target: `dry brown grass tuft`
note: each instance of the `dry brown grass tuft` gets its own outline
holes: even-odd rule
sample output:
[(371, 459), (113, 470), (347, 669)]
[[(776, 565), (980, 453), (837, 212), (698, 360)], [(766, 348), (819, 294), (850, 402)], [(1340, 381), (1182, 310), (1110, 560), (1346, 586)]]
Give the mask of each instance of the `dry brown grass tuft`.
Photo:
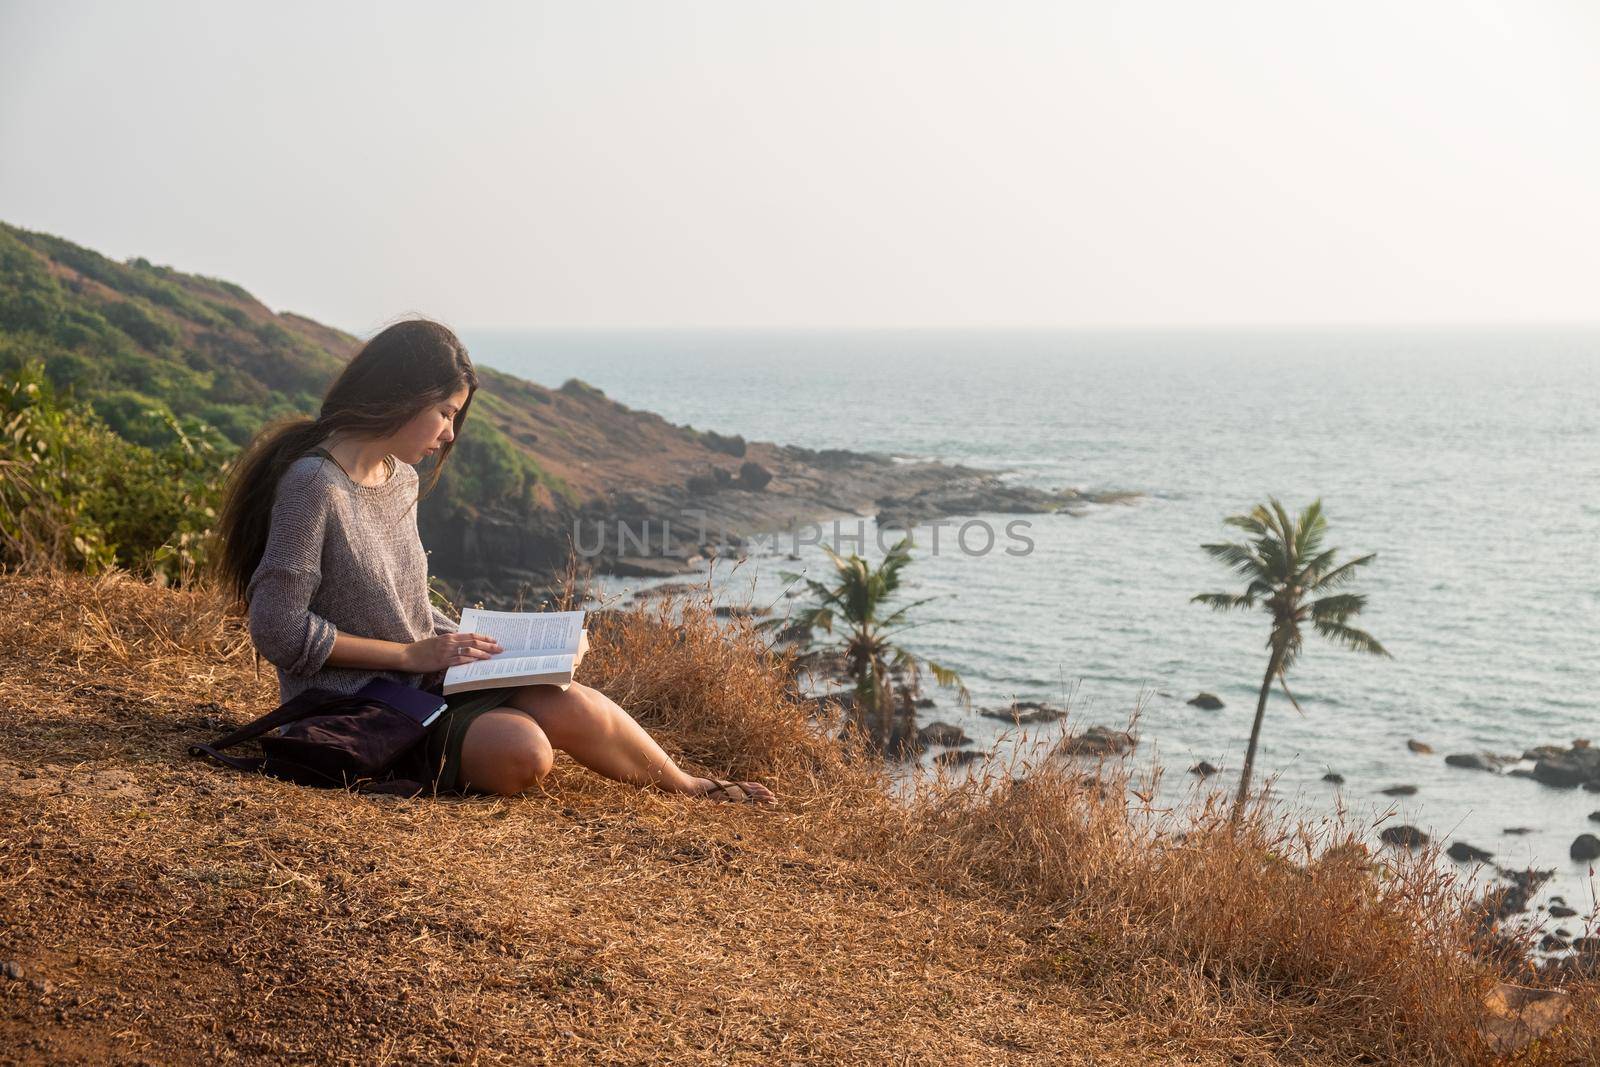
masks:
[[(896, 801), (881, 767), (826, 736), (839, 722), (814, 723), (790, 689), (781, 655), (741, 622), (726, 631), (697, 598), (599, 614), (584, 679), (617, 699), (691, 769), (761, 778), (781, 796), (776, 809), (706, 803), (610, 783), (561, 758), (543, 793), (514, 799), (402, 800), (315, 790), (229, 772), (186, 758), (183, 747), (271, 708), (277, 685), (268, 665), (258, 675), (240, 623), (203, 592), (172, 592), (119, 577), (0, 576), (0, 794), (0, 957), (23, 965), (23, 979), (0, 979), (0, 1060), (19, 1062), (624, 1063), (1487, 1063), (1474, 1032), (1475, 998), (1493, 974), (1466, 954), (1458, 900), (1418, 862), (1368, 871), (1369, 856), (1331, 831), (1281, 827), (1254, 816), (1237, 836), (1214, 809), (1164, 815), (1126, 804), (1127, 775), (1109, 768), (1094, 781), (1059, 763), (927, 783)], [(1526, 1062), (1580, 1062), (1598, 1010), (1594, 984), (1573, 984), (1574, 1017)]]

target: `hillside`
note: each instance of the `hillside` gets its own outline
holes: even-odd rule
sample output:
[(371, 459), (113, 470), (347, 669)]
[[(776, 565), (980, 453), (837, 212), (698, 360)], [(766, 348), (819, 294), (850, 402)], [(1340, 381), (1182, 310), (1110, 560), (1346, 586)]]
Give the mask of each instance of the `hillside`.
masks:
[[(1082, 501), (1081, 494), (1005, 488), (994, 474), (933, 463), (900, 463), (883, 456), (754, 442), (672, 424), (655, 414), (632, 410), (577, 379), (552, 388), (483, 367), (469, 422), (436, 492), (424, 499), (419, 517), (435, 571), (457, 585), (462, 597), (508, 597), (506, 579), (540, 580), (564, 565), (578, 522), (585, 549), (599, 548), (598, 569), (640, 574), (680, 573), (706, 551), (702, 537), (735, 552), (746, 536), (833, 514), (874, 514), (884, 505), (918, 518), (955, 511), (992, 510), (1052, 511)], [(272, 311), (239, 285), (133, 259), (121, 264), (61, 238), (0, 224), (0, 375), (36, 358), (62, 396), (89, 401), (118, 435), (151, 444), (172, 432), (144, 411), (164, 411), (196, 432), (206, 423), (224, 448), (241, 445), (265, 421), (290, 413), (314, 413), (328, 383), (359, 346), (358, 338), (291, 313)], [(650, 522), (650, 549), (642, 553), (617, 533), (620, 521), (636, 539)]]
[[(1311, 838), (1250, 823), (1236, 836), (1203, 812), (1151, 821), (1126, 802), (1139, 784), (1108, 768), (1088, 777), (1047, 760), (1024, 780), (1000, 766), (971, 783), (933, 782), (903, 803), (890, 799), (884, 770), (837, 743), (791, 694), (786, 663), (747, 629), (720, 630), (703, 601), (687, 601), (682, 624), (641, 608), (602, 617), (586, 681), (617, 698), (689, 770), (762, 779), (780, 798), (771, 810), (651, 793), (596, 777), (561, 755), (542, 791), (516, 798), (400, 799), (309, 789), (196, 762), (184, 750), (271, 708), (272, 673), (255, 673), (242, 625), (202, 592), (163, 590), (118, 576), (0, 576), (0, 761), (0, 1064), (378, 1063), (1033, 1064), (1491, 1063), (1476, 1026), (1494, 969), (1464, 952), (1461, 919), (1423, 864), (1376, 865), (1354, 838), (1311, 851)], [(1570, 977), (1571, 1016), (1521, 1062), (1593, 1063), (1597, 987)]]

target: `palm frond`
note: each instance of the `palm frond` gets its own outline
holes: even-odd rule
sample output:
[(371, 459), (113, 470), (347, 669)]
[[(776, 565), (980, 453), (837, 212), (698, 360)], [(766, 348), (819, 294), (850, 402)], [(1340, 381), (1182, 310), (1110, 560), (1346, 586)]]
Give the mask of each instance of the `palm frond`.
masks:
[(1268, 573), (1265, 565), (1253, 546), (1227, 542), (1201, 544), (1202, 550), (1231, 568), (1242, 577), (1248, 578)]
[(943, 687), (954, 686), (958, 691), (958, 696), (964, 706), (969, 706), (971, 699), (969, 692), (958, 672), (951, 668), (945, 667), (931, 660), (924, 660), (926, 665), (939, 685)]
[(1322, 513), (1322, 505), (1320, 498), (1305, 507), (1298, 518), (1295, 540), (1295, 557), (1302, 560), (1317, 554), (1326, 531), (1326, 523)]
[(1333, 622), (1314, 621), (1313, 625), (1319, 634), (1330, 640), (1356, 651), (1393, 658), (1391, 654), (1374, 638), (1363, 630)]
[(1277, 677), (1283, 692), (1297, 712), (1304, 716), (1304, 711), (1300, 706), (1287, 685), (1285, 673), (1285, 668), (1281, 666), (1277, 673)]
[(1197, 594), (1191, 598), (1191, 603), (1202, 603), (1219, 612), (1248, 609), (1254, 606), (1254, 599), (1248, 594), (1237, 594), (1217, 592)]
[(1360, 613), (1366, 605), (1367, 597), (1363, 594), (1332, 594), (1313, 601), (1309, 607), (1309, 614), (1313, 622), (1323, 622), (1341, 624), (1352, 616)]
[(1336, 588), (1347, 583), (1354, 578), (1356, 569), (1371, 563), (1376, 558), (1376, 553), (1371, 553), (1353, 559), (1321, 575), (1310, 588), (1315, 591)]

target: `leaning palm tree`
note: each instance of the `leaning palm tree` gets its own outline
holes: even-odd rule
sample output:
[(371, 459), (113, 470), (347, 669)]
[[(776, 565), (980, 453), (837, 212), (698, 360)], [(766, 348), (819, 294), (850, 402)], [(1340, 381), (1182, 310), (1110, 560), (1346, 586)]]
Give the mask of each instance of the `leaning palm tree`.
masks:
[(1374, 560), (1375, 553), (1336, 563), (1337, 549), (1323, 549), (1326, 526), (1319, 498), (1292, 518), (1277, 499), (1269, 498), (1269, 505), (1257, 505), (1250, 513), (1225, 518), (1226, 524), (1249, 532), (1249, 541), (1203, 544), (1201, 548), (1248, 582), (1243, 593), (1201, 593), (1191, 599), (1220, 611), (1260, 607), (1273, 619), (1266, 644), (1270, 657), (1261, 688), (1233, 812), (1236, 819), (1247, 797), (1265, 711), (1272, 682), (1276, 677), (1291, 703), (1300, 710), (1286, 683), (1286, 673), (1295, 662), (1302, 647), (1302, 626), (1308, 623), (1321, 636), (1356, 651), (1385, 656), (1390, 655), (1373, 636), (1348, 624), (1366, 605), (1366, 595), (1336, 591), (1351, 581), (1359, 569)]
[[(896, 738), (903, 746), (909, 742), (909, 710), (920, 683), (920, 668), (925, 665), (941, 686), (956, 686), (964, 703), (971, 699), (957, 672), (900, 648), (893, 639), (899, 633), (914, 626), (904, 622), (909, 611), (935, 598), (925, 598), (888, 612), (888, 603), (899, 588), (901, 572), (910, 561), (911, 537), (905, 536), (896, 543), (876, 569), (855, 553), (845, 557), (822, 545), (836, 571), (837, 581), (831, 585), (792, 572), (779, 572), (784, 581), (803, 581), (818, 601), (798, 611), (791, 620), (765, 620), (760, 626), (784, 625), (789, 632), (809, 635), (817, 628), (832, 636), (837, 622), (843, 631), (843, 651), (856, 689), (852, 717), (878, 751), (888, 751)], [(891, 675), (897, 669), (905, 677), (904, 691), (898, 701)], [(895, 731), (894, 712), (901, 708), (901, 730)]]

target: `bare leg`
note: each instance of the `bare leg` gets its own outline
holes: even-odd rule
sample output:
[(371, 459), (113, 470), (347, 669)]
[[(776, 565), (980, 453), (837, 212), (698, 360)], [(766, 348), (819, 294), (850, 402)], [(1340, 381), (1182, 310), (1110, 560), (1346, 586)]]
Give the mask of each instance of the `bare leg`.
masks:
[[(714, 782), (685, 773), (628, 713), (600, 691), (575, 682), (565, 692), (552, 685), (523, 686), (509, 692), (506, 703), (531, 715), (553, 747), (566, 752), (583, 765), (607, 778), (642, 786), (653, 786), (667, 792), (701, 794), (713, 788)], [(758, 782), (739, 783), (758, 800), (771, 800), (772, 792)]]
[(460, 773), (463, 786), (509, 797), (536, 788), (552, 767), (554, 756), (552, 746), (532, 717), (516, 707), (503, 706), (482, 714), (473, 721), (462, 740)]

